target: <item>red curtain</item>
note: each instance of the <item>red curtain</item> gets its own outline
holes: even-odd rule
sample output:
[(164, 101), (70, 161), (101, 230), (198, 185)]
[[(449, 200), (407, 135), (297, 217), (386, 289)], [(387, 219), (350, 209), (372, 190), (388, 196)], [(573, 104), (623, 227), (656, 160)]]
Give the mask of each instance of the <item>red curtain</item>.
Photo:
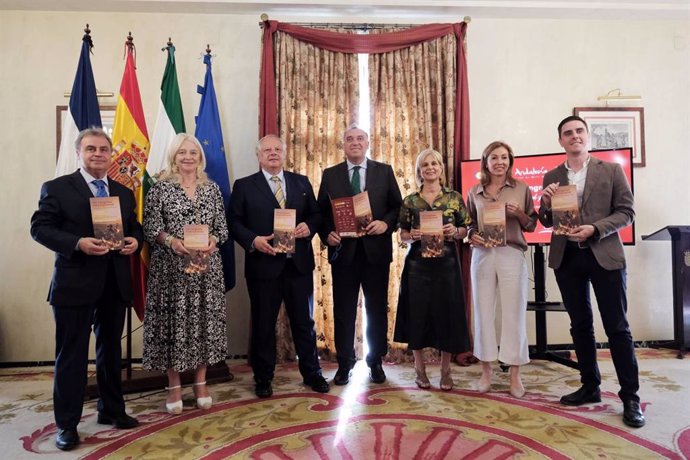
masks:
[(275, 81), (275, 67), (273, 45), (273, 32), (280, 31), (286, 33), (300, 40), (321, 48), (336, 52), (351, 53), (383, 53), (397, 50), (450, 34), (454, 34), (458, 40), (456, 64), (457, 74), (456, 107), (454, 142), (456, 170), (455, 184), (459, 189), (459, 165), (460, 161), (469, 159), (469, 97), (465, 50), (463, 45), (467, 27), (467, 23), (447, 24), (432, 24), (415, 27), (401, 31), (378, 34), (346, 34), (280, 23), (276, 21), (264, 21), (262, 63), (260, 77), (260, 92), (259, 135), (278, 134), (277, 107)]

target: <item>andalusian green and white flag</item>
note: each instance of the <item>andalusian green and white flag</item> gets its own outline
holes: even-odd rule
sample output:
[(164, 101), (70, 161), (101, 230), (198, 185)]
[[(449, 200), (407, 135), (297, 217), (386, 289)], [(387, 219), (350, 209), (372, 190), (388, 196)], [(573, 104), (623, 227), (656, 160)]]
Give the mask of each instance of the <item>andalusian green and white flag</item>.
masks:
[(186, 131), (177, 76), (175, 60), (175, 47), (169, 41), (167, 48), (168, 57), (161, 85), (161, 98), (154, 132), (151, 142), (151, 147), (146, 168), (145, 193), (155, 181), (155, 176), (166, 168), (166, 156), (170, 143), (177, 134)]

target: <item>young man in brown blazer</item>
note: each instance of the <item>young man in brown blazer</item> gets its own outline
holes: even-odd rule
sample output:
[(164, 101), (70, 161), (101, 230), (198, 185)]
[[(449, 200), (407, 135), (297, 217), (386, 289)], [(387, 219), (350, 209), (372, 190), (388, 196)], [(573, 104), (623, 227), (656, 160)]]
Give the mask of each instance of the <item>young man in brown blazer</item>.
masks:
[[(361, 286), (364, 294), (367, 319), (367, 341), (370, 350), (366, 360), (370, 370), (370, 380), (375, 383), (383, 383), (386, 378), (382, 365), (382, 357), (387, 354), (388, 306), (388, 289), (390, 264), (392, 260), (392, 234), (397, 228), (397, 220), (402, 201), (401, 194), (391, 166), (366, 158), (369, 145), (368, 134), (354, 125), (345, 130), (344, 139), (345, 161), (325, 170), (318, 195), (318, 202), (323, 218), (323, 224), (319, 232), (320, 238), (328, 247), (333, 283), (335, 345), (339, 368), (333, 380), (336, 385), (347, 385), (355, 361), (354, 344), (356, 309)], [(366, 235), (359, 238), (341, 238), (335, 231), (330, 200), (337, 198), (351, 196), (367, 190), (374, 220), (366, 228)]]
[(627, 320), (626, 275), (626, 261), (618, 230), (631, 224), (635, 217), (633, 195), (620, 165), (602, 161), (591, 156), (587, 147), (589, 136), (587, 124), (580, 117), (570, 116), (561, 121), (558, 127), (559, 142), (566, 152), (566, 162), (547, 173), (544, 178), (539, 220), (547, 227), (553, 226), (551, 200), (560, 185), (576, 184), (581, 224), (567, 235), (552, 235), (548, 264), (554, 270), (565, 307), (571, 319), (571, 334), (578, 360), (582, 385), (580, 389), (561, 398), (561, 404), (576, 406), (601, 400), (599, 387), (601, 378), (597, 363), (592, 310), (589, 293), (591, 283), (609, 342), (611, 354), (621, 387), (619, 395), (624, 405), (623, 422), (630, 427), (642, 427), (645, 423), (637, 393), (639, 388), (638, 369), (632, 337)]

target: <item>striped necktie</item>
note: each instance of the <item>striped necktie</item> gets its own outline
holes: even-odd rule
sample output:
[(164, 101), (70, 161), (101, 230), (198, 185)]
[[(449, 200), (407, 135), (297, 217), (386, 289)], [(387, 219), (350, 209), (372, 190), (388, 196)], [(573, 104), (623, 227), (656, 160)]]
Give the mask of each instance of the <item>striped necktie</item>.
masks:
[(275, 197), (281, 208), (285, 208), (286, 201), (284, 193), (281, 184), (280, 178), (277, 176), (272, 176), (271, 179), (275, 185), (275, 189), (274, 193)]
[(98, 179), (91, 182), (95, 185), (97, 189), (95, 197), (108, 197), (107, 189), (106, 188), (105, 181), (103, 180)]

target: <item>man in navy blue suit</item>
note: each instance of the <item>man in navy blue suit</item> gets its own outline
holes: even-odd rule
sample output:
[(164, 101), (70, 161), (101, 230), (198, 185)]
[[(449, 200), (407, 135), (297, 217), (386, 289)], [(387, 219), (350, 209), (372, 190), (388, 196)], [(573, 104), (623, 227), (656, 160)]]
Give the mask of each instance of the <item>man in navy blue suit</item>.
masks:
[[(81, 167), (74, 173), (43, 183), (38, 208), (31, 218), (31, 234), (34, 240), (55, 252), (55, 264), (48, 300), (52, 306), (56, 325), (56, 356), (53, 401), (57, 428), (56, 445), (60, 450), (70, 450), (79, 443), (77, 425), (81, 419), (87, 378), (89, 340), (92, 326), (96, 336), (96, 367), (99, 392), (97, 423), (110, 424), (123, 429), (132, 428), (138, 425), (137, 420), (126, 414), (121, 385), (121, 338), (126, 310), (133, 297), (130, 274), (130, 255), (136, 253), (143, 240), (142, 229), (135, 216), (135, 199), (131, 190), (106, 176), (112, 160), (112, 141), (102, 129), (86, 129), (79, 133), (75, 143)], [(103, 241), (95, 238), (89, 198), (107, 196), (119, 198), (124, 237), (124, 248), (112, 252)]]
[[(276, 357), (275, 326), (281, 303), (285, 305), (304, 383), (315, 391), (323, 393), (330, 391), (329, 385), (322, 375), (317, 353), (313, 317), (313, 271), (315, 266), (311, 240), (318, 230), (321, 220), (313, 189), (307, 177), (283, 170), (286, 154), (286, 144), (276, 135), (267, 135), (258, 141), (256, 150), (260, 171), (235, 182), (230, 200), (228, 221), (234, 238), (245, 250), (245, 274), (251, 305), (251, 332), (250, 359), (254, 374), (256, 396), (263, 398), (271, 397)], [(293, 254), (277, 253), (272, 245), (274, 226), (274, 210), (281, 208), (296, 210), (295, 250)]]

